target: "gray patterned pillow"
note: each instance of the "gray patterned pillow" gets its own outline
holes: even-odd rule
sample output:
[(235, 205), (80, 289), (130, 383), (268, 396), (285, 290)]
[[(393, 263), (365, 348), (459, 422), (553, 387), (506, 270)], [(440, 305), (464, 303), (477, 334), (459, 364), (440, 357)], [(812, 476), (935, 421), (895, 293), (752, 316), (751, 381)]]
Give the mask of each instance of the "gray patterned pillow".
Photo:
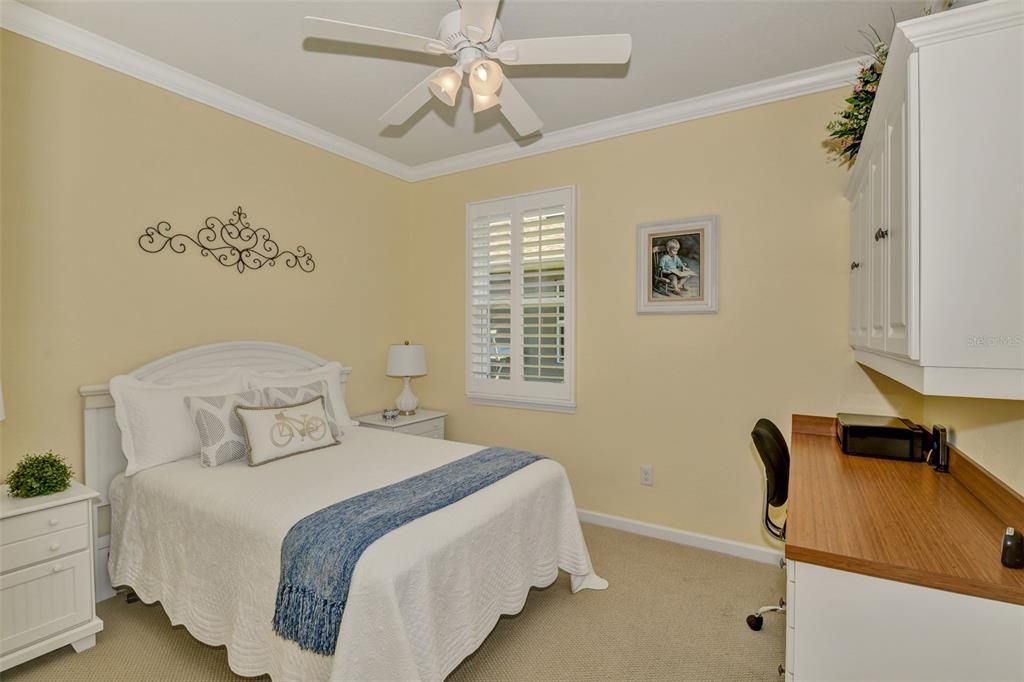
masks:
[(306, 402), (320, 396), (324, 396), (329, 427), (334, 438), (340, 441), (344, 434), (335, 419), (335, 414), (326, 381), (320, 380), (301, 386), (287, 386), (267, 387), (262, 389), (262, 398), (266, 407), (284, 407)]
[(200, 459), (203, 466), (214, 467), (232, 460), (245, 458), (247, 454), (244, 429), (235, 411), (236, 406), (262, 406), (262, 397), (259, 391), (252, 390), (241, 393), (218, 396), (190, 396), (185, 398), (185, 404), (199, 432), (201, 446)]

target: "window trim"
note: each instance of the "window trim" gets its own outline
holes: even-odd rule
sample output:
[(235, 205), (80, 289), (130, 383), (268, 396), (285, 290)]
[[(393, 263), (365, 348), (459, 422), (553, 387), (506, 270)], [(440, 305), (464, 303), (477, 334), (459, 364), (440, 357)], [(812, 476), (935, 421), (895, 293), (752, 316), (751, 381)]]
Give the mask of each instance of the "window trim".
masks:
[[(577, 195), (576, 186), (570, 185), (473, 202), (466, 203), (464, 239), (465, 243), (464, 341), (465, 381), (466, 395), (470, 402), (481, 405), (570, 413), (576, 411), (576, 245)], [(494, 212), (500, 204), (506, 204), (521, 237), (520, 217), (524, 204), (532, 198), (567, 192), (564, 202), (566, 214), (565, 226), (565, 344), (564, 382), (560, 384), (520, 381), (503, 387), (498, 380), (479, 379), (472, 375), (472, 313), (473, 271), (472, 264), (473, 220), (475, 211)], [(512, 283), (518, 293), (513, 308), (522, 310), (521, 281)], [(513, 353), (521, 353), (521, 342), (513, 327)], [(522, 315), (513, 316), (513, 325), (519, 325), (518, 335), (522, 333)], [(514, 244), (513, 253), (518, 253), (520, 246)], [(536, 204), (524, 208), (543, 207)], [(495, 390), (485, 390), (484, 385)]]

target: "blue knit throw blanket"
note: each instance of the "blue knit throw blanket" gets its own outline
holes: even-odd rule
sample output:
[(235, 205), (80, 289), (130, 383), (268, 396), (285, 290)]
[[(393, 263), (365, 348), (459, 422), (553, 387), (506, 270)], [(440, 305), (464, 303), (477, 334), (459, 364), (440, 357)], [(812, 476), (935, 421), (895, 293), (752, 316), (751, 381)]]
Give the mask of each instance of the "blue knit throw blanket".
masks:
[(297, 642), (301, 648), (325, 655), (334, 654), (352, 577), (359, 558), (372, 543), (389, 532), (416, 519), (460, 500), (542, 458), (536, 454), (502, 448), (490, 448), (396, 483), (339, 502), (306, 516), (290, 529), (283, 542), (281, 554), (281, 572), (273, 621), (274, 630), (284, 638)]

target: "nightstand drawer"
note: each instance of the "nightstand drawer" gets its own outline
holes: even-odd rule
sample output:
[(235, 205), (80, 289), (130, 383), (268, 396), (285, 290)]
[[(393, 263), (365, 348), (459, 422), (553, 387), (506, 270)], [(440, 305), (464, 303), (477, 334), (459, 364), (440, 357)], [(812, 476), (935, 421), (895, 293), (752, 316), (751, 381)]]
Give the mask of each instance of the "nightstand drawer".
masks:
[(0, 576), (0, 653), (4, 654), (90, 620), (92, 612), (91, 552), (85, 551), (73, 555)]
[(408, 434), (434, 438), (443, 439), (444, 425), (444, 418), (441, 418), (397, 427), (393, 430), (397, 432)]
[(89, 500), (76, 503), (13, 516), (0, 520), (0, 541), (3, 545), (89, 523)]
[(0, 572), (5, 573), (9, 571), (87, 548), (89, 544), (88, 525), (81, 525), (75, 527), (4, 545), (0, 550)]

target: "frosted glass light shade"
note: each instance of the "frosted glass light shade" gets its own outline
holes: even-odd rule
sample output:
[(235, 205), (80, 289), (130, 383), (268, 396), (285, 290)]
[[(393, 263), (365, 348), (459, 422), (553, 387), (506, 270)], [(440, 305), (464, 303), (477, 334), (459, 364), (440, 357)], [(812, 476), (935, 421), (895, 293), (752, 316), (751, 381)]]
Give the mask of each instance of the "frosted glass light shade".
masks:
[(393, 377), (408, 377), (425, 375), (427, 371), (424, 345), (416, 344), (394, 344), (389, 347), (386, 374)]
[(462, 73), (454, 68), (449, 67), (442, 70), (438, 75), (429, 82), (428, 86), (432, 95), (449, 106), (453, 106), (462, 82)]
[(489, 109), (498, 104), (498, 97), (495, 95), (479, 95), (474, 93), (473, 98), (473, 111), (476, 113)]
[(495, 94), (503, 82), (503, 73), (500, 66), (495, 62), (484, 58), (473, 63), (470, 69), (470, 86), (474, 94), (483, 96)]

